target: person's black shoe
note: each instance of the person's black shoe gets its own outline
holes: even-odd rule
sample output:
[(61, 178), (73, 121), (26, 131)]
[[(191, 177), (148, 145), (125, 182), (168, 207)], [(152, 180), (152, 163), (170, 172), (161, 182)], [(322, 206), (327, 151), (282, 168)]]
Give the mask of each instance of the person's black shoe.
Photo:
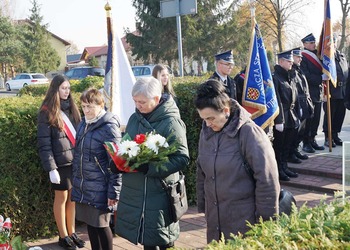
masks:
[(296, 157), (302, 160), (305, 160), (309, 158), (306, 154), (302, 154), (300, 151), (295, 151), (294, 153)]
[[(326, 147), (329, 147), (329, 142), (328, 138), (326, 138), (324, 144)], [(336, 147), (336, 143), (332, 140), (332, 146), (333, 148)]]
[(65, 249), (68, 250), (75, 250), (76, 248), (76, 246), (72, 239), (68, 236), (67, 236), (63, 238), (60, 238), (59, 236), (59, 243), (58, 241), (59, 246), (60, 246)]
[(315, 153), (315, 152), (314, 148), (309, 144), (311, 143), (304, 143), (303, 146), (302, 150), (305, 152), (310, 153)]
[(76, 233), (73, 233), (70, 237), (78, 248), (83, 248), (85, 245), (85, 241), (80, 238)]
[(324, 147), (317, 144), (316, 140), (312, 140), (310, 143), (310, 144), (312, 147), (313, 148), (316, 150), (324, 150), (325, 148)]
[(284, 173), (289, 177), (293, 178), (297, 178), (298, 176), (298, 174), (294, 172), (287, 167), (285, 168), (284, 169)]
[(337, 137), (335, 138), (334, 139), (334, 143), (339, 146), (342, 146), (343, 141), (338, 137)]
[(294, 153), (290, 155), (288, 159), (288, 162), (299, 164), (302, 162), (298, 157), (297, 159), (297, 157)]
[(282, 170), (281, 172), (279, 169), (279, 180), (284, 181), (290, 181), (290, 179), (288, 175)]

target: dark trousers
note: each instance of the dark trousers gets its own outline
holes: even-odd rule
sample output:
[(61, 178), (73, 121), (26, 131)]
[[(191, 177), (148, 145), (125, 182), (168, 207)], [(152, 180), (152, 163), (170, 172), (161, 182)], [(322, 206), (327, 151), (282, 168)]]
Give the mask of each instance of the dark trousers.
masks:
[(309, 142), (311, 138), (312, 141), (313, 140), (317, 134), (317, 132), (319, 125), (320, 121), (321, 109), (322, 103), (320, 102), (314, 102), (314, 116), (311, 118), (306, 119), (305, 131), (303, 140), (305, 141), (303, 142)]
[(299, 148), (298, 150), (301, 141), (303, 140), (304, 136), (306, 123), (306, 119), (305, 119), (301, 121), (300, 124), (299, 128), (294, 129), (292, 139), (291, 139), (292, 141), (289, 153), (291, 155), (297, 151), (299, 151)]
[(87, 228), (89, 239), (90, 239), (91, 247), (92, 250), (113, 250), (113, 235), (111, 230), (110, 227), (107, 227), (99, 228), (88, 225), (87, 224)]
[[(330, 99), (330, 104), (331, 124), (332, 135), (333, 137), (336, 135), (340, 132), (345, 118), (346, 109), (344, 105), (344, 100), (342, 99)], [(323, 103), (324, 116), (323, 127), (323, 133), (324, 131), (326, 137), (328, 137), (328, 128), (327, 107), (327, 102)]]
[(276, 131), (275, 127), (273, 131), (274, 135), (273, 148), (275, 152), (276, 161), (277, 161), (279, 169), (283, 164), (287, 162), (290, 150), (292, 148), (293, 140), (296, 134), (296, 130), (292, 128), (284, 128), (283, 132)]

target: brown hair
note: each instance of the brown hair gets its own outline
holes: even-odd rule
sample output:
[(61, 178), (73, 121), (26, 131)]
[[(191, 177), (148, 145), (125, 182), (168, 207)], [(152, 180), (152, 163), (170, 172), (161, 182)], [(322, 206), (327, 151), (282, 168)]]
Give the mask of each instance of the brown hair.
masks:
[[(40, 111), (44, 111), (48, 113), (48, 120), (50, 125), (59, 128), (63, 132), (64, 124), (63, 119), (61, 115), (61, 106), (59, 92), (59, 88), (62, 83), (69, 80), (63, 75), (56, 75), (52, 80), (48, 89), (45, 97), (41, 106)], [(70, 105), (70, 111), (72, 115), (74, 121), (77, 125), (80, 122), (81, 118), (79, 110), (77, 106), (74, 101), (73, 97), (70, 92), (68, 97)]]
[(80, 99), (82, 102), (99, 105), (99, 106), (104, 107), (104, 98), (101, 92), (98, 90), (94, 88), (90, 88), (86, 90), (81, 94)]
[[(164, 65), (160, 64), (156, 64), (158, 65), (155, 65), (152, 71), (152, 76), (157, 79), (161, 82), (161, 80), (160, 75), (162, 70), (167, 70), (168, 72), (168, 68)], [(172, 85), (170, 81), (170, 77), (169, 76), (167, 84), (164, 86), (163, 84), (163, 92), (168, 93), (174, 97), (176, 96), (176, 95), (173, 89)]]

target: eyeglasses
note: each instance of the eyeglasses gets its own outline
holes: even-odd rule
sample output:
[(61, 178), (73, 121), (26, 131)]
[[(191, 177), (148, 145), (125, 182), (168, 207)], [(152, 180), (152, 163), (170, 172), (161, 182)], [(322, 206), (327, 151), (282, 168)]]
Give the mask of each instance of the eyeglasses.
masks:
[(220, 64), (225, 66), (228, 67), (232, 67), (233, 69), (234, 65), (235, 64), (230, 63), (226, 63), (220, 62)]

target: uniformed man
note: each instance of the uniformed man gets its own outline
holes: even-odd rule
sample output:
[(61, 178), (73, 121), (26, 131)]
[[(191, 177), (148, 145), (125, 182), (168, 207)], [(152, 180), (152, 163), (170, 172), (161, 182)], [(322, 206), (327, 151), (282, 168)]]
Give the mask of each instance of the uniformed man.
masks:
[(242, 91), (241, 93), (237, 95), (237, 93), (236, 82), (230, 76), (231, 73), (234, 66), (233, 56), (232, 54), (232, 50), (229, 50), (222, 53), (215, 55), (215, 64), (216, 70), (210, 78), (215, 79), (223, 83), (226, 89), (227, 94), (232, 98), (236, 100), (241, 104), (242, 98)]
[[(346, 84), (348, 80), (349, 70), (347, 61), (345, 55), (335, 48), (335, 60), (337, 75), (337, 82), (335, 88), (331, 82), (329, 83), (330, 93), (330, 107), (331, 119), (332, 147), (341, 146), (343, 141), (339, 138), (338, 134), (341, 130), (344, 121), (346, 110), (344, 103), (346, 87)], [(325, 137), (325, 141), (324, 145), (329, 147), (328, 133), (327, 106), (327, 102), (324, 102), (323, 105), (324, 115), (323, 126), (323, 130)], [(337, 36), (335, 34), (333, 37), (335, 45), (337, 41)]]
[(302, 52), (303, 59), (301, 63), (300, 67), (302, 71), (305, 75), (308, 83), (310, 96), (314, 106), (314, 115), (306, 120), (305, 131), (303, 141), (303, 151), (309, 153), (313, 153), (317, 150), (324, 150), (324, 146), (318, 145), (315, 139), (319, 125), (320, 121), (322, 97), (322, 90), (323, 86), (322, 79), (322, 65), (321, 61), (317, 58), (316, 41), (315, 36), (311, 33), (305, 37), (301, 40), (305, 49)]
[(306, 119), (312, 117), (314, 108), (310, 97), (308, 85), (306, 78), (300, 68), (300, 64), (302, 59), (301, 47), (296, 48), (292, 49), (293, 59), (293, 64), (292, 68), (291, 73), (296, 82), (296, 86), (298, 91), (298, 101), (300, 108), (299, 116), (300, 122), (300, 126), (295, 132), (295, 136), (293, 140), (294, 142), (291, 147), (291, 151), (290, 152), (288, 161), (294, 163), (301, 163), (301, 160), (305, 160), (309, 158), (306, 154), (302, 154), (299, 148), (299, 143), (303, 140), (305, 131)]
[(290, 50), (278, 54), (278, 64), (274, 66), (273, 80), (280, 112), (274, 121), (273, 133), (274, 137), (273, 146), (277, 163), (278, 163), (279, 179), (283, 181), (289, 181), (291, 177), (298, 177), (298, 174), (289, 169), (287, 163), (289, 152), (295, 136), (295, 129), (297, 129), (299, 125), (299, 107), (297, 99), (298, 93), (296, 86), (295, 80), (291, 77), (290, 73), (293, 63), (292, 51)]

